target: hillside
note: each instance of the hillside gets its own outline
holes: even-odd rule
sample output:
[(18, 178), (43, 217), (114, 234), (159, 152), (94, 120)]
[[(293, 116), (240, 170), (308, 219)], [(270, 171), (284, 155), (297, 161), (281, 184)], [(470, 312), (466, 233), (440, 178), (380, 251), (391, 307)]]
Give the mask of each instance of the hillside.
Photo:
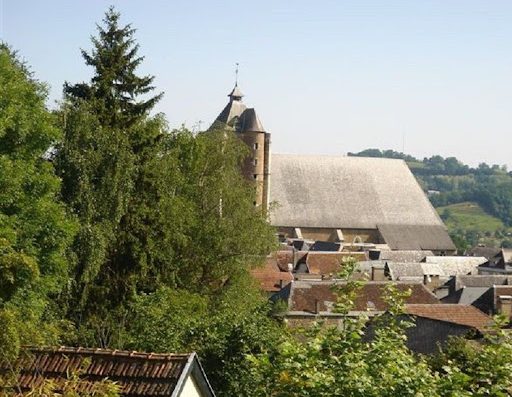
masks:
[(496, 246), (512, 246), (511, 228), (512, 224), (512, 173), (507, 170), (505, 166), (481, 164), (477, 167), (472, 168), (453, 157), (444, 158), (438, 155), (420, 160), (410, 155), (390, 150), (368, 149), (358, 153), (349, 153), (348, 156), (375, 157), (404, 159), (433, 204), (438, 210), (449, 229), (451, 235), (459, 250), (463, 251), (468, 247), (480, 243)]
[(512, 238), (512, 228), (506, 227), (500, 219), (486, 213), (477, 203), (471, 202), (464, 202), (436, 208), (438, 212), (450, 231), (451, 235), (459, 249), (464, 249), (477, 244), (483, 244), (496, 247), (503, 246), (510, 246)]

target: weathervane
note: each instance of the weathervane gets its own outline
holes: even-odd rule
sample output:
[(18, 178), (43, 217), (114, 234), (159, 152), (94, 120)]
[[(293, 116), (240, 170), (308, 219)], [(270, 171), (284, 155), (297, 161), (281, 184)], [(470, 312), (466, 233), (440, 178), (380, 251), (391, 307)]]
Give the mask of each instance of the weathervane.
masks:
[(239, 84), (238, 83), (238, 78), (239, 68), (239, 64), (238, 62), (234, 65), (236, 65), (235, 74), (235, 85)]

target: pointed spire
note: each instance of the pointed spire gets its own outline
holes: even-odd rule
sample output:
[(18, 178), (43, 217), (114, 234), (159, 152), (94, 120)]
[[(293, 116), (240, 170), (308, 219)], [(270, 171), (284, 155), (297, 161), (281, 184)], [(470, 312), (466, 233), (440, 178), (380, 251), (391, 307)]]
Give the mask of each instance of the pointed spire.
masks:
[(241, 91), (238, 86), (239, 62), (238, 64), (238, 62), (234, 65), (236, 65), (235, 72), (235, 85), (233, 89), (228, 96), (228, 98), (229, 96), (231, 101), (241, 101), (241, 100), (244, 95)]
[(233, 89), (228, 96), (232, 102), (234, 100), (238, 101), (242, 101), (241, 100), (244, 95), (239, 88), (237, 84), (236, 83)]

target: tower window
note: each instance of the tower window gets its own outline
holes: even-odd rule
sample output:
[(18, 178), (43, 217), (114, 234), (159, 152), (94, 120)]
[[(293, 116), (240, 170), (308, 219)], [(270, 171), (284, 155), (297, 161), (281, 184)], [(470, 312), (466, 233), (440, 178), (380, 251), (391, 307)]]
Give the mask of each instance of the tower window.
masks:
[(253, 149), (256, 150), (258, 150), (259, 146), (258, 143), (254, 143), (253, 145)]
[(258, 175), (257, 174), (253, 174), (253, 178), (256, 180)]
[(255, 158), (253, 160), (253, 165), (257, 166), (256, 165), (258, 164), (258, 160), (259, 159)]

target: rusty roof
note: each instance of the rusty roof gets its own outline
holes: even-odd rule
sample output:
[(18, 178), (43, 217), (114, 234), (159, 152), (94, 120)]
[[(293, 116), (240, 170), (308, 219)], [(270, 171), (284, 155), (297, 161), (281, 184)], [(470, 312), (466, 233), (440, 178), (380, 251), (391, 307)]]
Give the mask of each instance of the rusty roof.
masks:
[[(327, 281), (306, 280), (300, 281), (296, 280), (281, 291), (276, 297), (280, 297), (288, 302), (288, 310), (294, 312), (308, 312), (312, 313), (316, 312), (317, 306), (320, 312), (331, 312), (336, 299), (336, 295), (334, 289), (338, 286), (343, 286), (344, 282), (331, 280)], [(356, 297), (354, 306), (352, 310), (357, 311), (365, 311), (369, 310), (380, 311), (388, 310), (388, 306), (384, 299), (385, 287), (391, 282), (367, 282), (363, 286)], [(394, 284), (400, 292), (404, 292), (411, 289), (411, 295), (406, 299), (406, 303), (437, 304), (439, 301), (436, 296), (432, 293), (421, 283), (394, 282)]]
[(193, 369), (195, 374), (199, 374), (201, 379), (195, 379), (200, 385), (206, 396), (215, 396), (200, 365), (196, 353), (183, 354), (144, 353), (142, 352), (74, 347), (61, 347), (59, 348), (31, 348), (23, 351), (16, 365), (20, 371), (18, 382), (19, 386), (22, 390), (29, 390), (37, 386), (45, 379), (66, 379), (73, 371), (78, 371), (81, 380), (80, 387), (86, 389), (91, 386), (91, 382), (107, 378), (120, 386), (120, 395), (125, 396), (178, 396), (187, 377)]
[(288, 273), (289, 269), (288, 265), (291, 264), (293, 268), (294, 262), (294, 251), (292, 250), (280, 250), (278, 251), (277, 251), (272, 254), (275, 258), (277, 262), (277, 265), (281, 271), (286, 271)]
[[(264, 266), (253, 269), (251, 271), (252, 276), (258, 281), (261, 289), (267, 292), (276, 292), (288, 284), (293, 280), (293, 276), (290, 272), (281, 270), (275, 255), (273, 255), (266, 258)], [(279, 251), (283, 253), (287, 251)]]
[(479, 330), (484, 330), (488, 328), (492, 325), (492, 318), (482, 312), (475, 307), (470, 305), (448, 304), (406, 304), (406, 312), (410, 315), (446, 322), (472, 327)]
[(329, 274), (336, 274), (340, 271), (342, 263), (344, 259), (353, 258), (358, 261), (364, 261), (368, 259), (366, 252), (330, 252), (308, 251), (306, 258), (306, 263), (309, 273), (314, 274), (326, 275)]

